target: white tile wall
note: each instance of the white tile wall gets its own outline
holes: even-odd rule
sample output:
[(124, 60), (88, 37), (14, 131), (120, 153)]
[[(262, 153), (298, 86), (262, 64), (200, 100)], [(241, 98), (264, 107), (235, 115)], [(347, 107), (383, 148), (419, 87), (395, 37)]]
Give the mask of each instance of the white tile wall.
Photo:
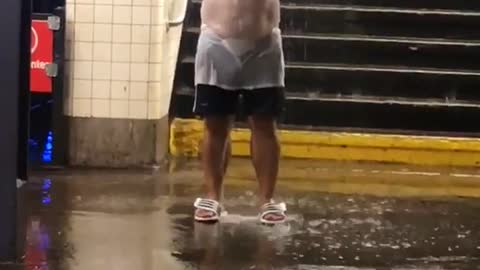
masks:
[(149, 69), (149, 81), (152, 82), (161, 82), (162, 80), (162, 70), (165, 66), (161, 64), (150, 64)]
[(126, 24), (130, 25), (132, 22), (132, 7), (130, 6), (114, 6), (113, 9), (113, 23), (116, 24)]
[(107, 80), (111, 79), (112, 75), (111, 76), (112, 67), (112, 63), (110, 62), (93, 62), (93, 73), (92, 78), (95, 80)]
[(112, 46), (112, 51), (111, 53), (113, 62), (129, 62), (130, 60), (130, 56), (131, 44), (127, 43), (126, 44), (118, 43), (119, 44), (115, 43)]
[(112, 100), (115, 99), (123, 100), (127, 100), (129, 99), (130, 85), (128, 81), (112, 81), (111, 88), (111, 92), (110, 96)]
[(134, 6), (132, 10), (132, 24), (137, 25), (150, 25), (151, 8), (150, 7), (138, 6)]
[(91, 117), (91, 99), (75, 98), (73, 101), (72, 109), (74, 116), (83, 117)]
[(152, 17), (151, 24), (154, 25), (164, 25), (166, 20), (165, 21), (164, 11), (164, 7), (162, 6), (153, 6), (151, 9), (151, 19)]
[(93, 60), (93, 43), (91, 42), (75, 42), (74, 45), (74, 51), (73, 49), (74, 55), (74, 59), (79, 60)]
[(148, 63), (149, 61), (150, 51), (150, 46), (147, 44), (132, 44), (131, 49), (131, 62), (136, 63)]
[(105, 61), (110, 62), (112, 59), (112, 44), (110, 43), (105, 43), (95, 42), (97, 43), (93, 43), (93, 60), (96, 61)]
[(163, 44), (159, 43), (157, 44), (151, 44), (150, 51), (150, 63), (162, 63), (165, 52), (164, 51), (165, 46)]
[(141, 119), (159, 119), (168, 113), (176, 58), (181, 30), (175, 28), (167, 29), (165, 4), (173, 0), (67, 0), (67, 31), (66, 36), (67, 58), (70, 69), (67, 79), (68, 93), (65, 108), (65, 113), (78, 117), (120, 118)]
[(75, 8), (75, 21), (78, 22), (93, 23), (94, 19), (94, 5), (92, 4), (77, 4)]
[(136, 119), (147, 119), (148, 105), (148, 101), (145, 100), (141, 101), (134, 100), (130, 100), (129, 103), (129, 118)]
[(118, 43), (130, 43), (131, 41), (131, 36), (132, 26), (130, 25), (118, 24), (114, 24), (113, 27), (113, 34), (112, 38), (113, 42)]
[(74, 0), (71, 2), (75, 2), (77, 4), (93, 4), (94, 2), (94, 0)]
[(73, 80), (73, 97), (76, 98), (80, 98), (82, 99), (87, 98), (91, 98), (92, 94), (92, 84), (91, 80), (80, 80), (77, 79)]
[(151, 6), (151, 0), (133, 0), (133, 5), (136, 6)]
[(73, 22), (75, 19), (75, 6), (73, 3), (72, 6), (71, 4), (67, 10), (66, 8), (66, 21), (69, 22)]
[(161, 43), (159, 44), (163, 43), (164, 39), (165, 32), (167, 29), (165, 25), (153, 25), (155, 26), (151, 26), (151, 33), (150, 31), (151, 37), (151, 42), (152, 44)]
[(128, 63), (114, 63), (116, 62), (112, 63), (112, 68), (111, 79), (114, 80), (129, 80), (130, 74), (130, 68), (131, 64), (127, 62)]
[(110, 117), (113, 118), (129, 118), (129, 107), (128, 100), (111, 100)]
[(162, 106), (162, 102), (158, 101), (149, 101), (148, 104), (148, 111), (147, 118), (150, 119), (158, 119), (162, 117), (160, 114), (160, 107)]
[(99, 24), (94, 24), (94, 41), (97, 42), (111, 42), (112, 40), (112, 28), (113, 28), (111, 24), (103, 24), (97, 23)]
[(161, 83), (150, 82), (148, 88), (148, 100), (151, 101), (160, 101), (160, 98), (162, 87)]
[(82, 79), (87, 80), (92, 79), (92, 62), (88, 61), (74, 60), (73, 75), (73, 79)]
[(132, 0), (113, 0), (113, 3), (116, 5), (130, 5), (132, 4)]
[(110, 95), (111, 81), (109, 80), (94, 80), (92, 84), (92, 98), (101, 99), (110, 99)]
[(108, 99), (92, 99), (92, 110), (91, 108), (92, 113), (92, 117), (107, 118), (111, 117), (110, 116), (110, 100)]
[(130, 66), (130, 80), (133, 81), (148, 82), (149, 80), (149, 65), (146, 63), (131, 63)]
[(130, 94), (129, 99), (132, 100), (140, 100), (147, 101), (148, 99), (148, 83), (146, 82), (131, 82), (130, 85)]
[(132, 43), (139, 44), (150, 44), (150, 29), (151, 27), (147, 25), (133, 25), (132, 28)]
[(111, 4), (109, 5), (113, 4), (113, 0), (95, 0), (95, 4), (97, 5), (106, 4)]
[(94, 14), (95, 14), (94, 18), (94, 22), (97, 23), (112, 23), (113, 21), (113, 6), (111, 5), (96, 5)]
[(74, 33), (75, 31), (74, 37), (75, 35), (75, 41), (93, 41), (93, 23), (87, 23), (75, 22)]

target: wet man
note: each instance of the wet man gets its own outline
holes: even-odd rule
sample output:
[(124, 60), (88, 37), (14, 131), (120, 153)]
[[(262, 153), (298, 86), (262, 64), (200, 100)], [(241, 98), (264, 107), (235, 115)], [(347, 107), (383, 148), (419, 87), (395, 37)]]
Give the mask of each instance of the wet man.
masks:
[(195, 84), (196, 88), (194, 112), (203, 117), (205, 129), (202, 154), (205, 180), (207, 189), (206, 197), (197, 199), (195, 203), (195, 221), (217, 221), (221, 211), (220, 201), (224, 176), (227, 168), (230, 152), (230, 144), (229, 135), (235, 115), (238, 109), (248, 116), (248, 121), (252, 132), (251, 141), (251, 151), (253, 164), (259, 184), (259, 218), (262, 223), (273, 224), (285, 221), (285, 203), (275, 203), (273, 198), (278, 171), (280, 148), (276, 134), (276, 119), (283, 107), (284, 95), (284, 60), (279, 26), (280, 18), (280, 0), (203, 0), (201, 10), (202, 23), (195, 62)]

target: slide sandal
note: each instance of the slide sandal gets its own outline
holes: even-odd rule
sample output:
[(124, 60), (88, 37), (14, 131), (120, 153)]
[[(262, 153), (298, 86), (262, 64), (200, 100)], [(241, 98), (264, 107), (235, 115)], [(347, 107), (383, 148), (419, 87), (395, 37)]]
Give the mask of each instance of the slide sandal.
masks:
[(213, 215), (206, 217), (198, 216), (196, 212), (195, 214), (195, 221), (202, 222), (216, 222), (219, 220), (221, 208), (219, 202), (215, 201), (216, 200), (207, 199), (197, 198), (194, 204), (194, 207), (198, 210), (202, 210), (207, 211), (213, 213)]
[[(277, 204), (273, 202), (272, 202), (264, 204), (261, 208), (260, 219), (261, 224), (270, 225), (280, 224), (285, 222), (287, 217), (286, 214), (287, 208), (285, 203), (281, 203)], [(270, 218), (272, 217), (267, 218), (268, 215), (279, 216), (282, 218)]]

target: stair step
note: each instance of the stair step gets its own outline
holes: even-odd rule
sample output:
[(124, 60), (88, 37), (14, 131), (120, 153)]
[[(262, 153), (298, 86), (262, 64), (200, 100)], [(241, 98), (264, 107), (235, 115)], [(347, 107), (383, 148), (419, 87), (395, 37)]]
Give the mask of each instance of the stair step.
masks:
[[(365, 96), (345, 95), (334, 95), (303, 92), (294, 92), (290, 91), (286, 93), (286, 98), (289, 100), (305, 100), (322, 102), (353, 103), (373, 104), (398, 105), (424, 107), (445, 107), (468, 108), (480, 109), (480, 101), (475, 102), (473, 101), (451, 100), (453, 101), (436, 99), (417, 99), (398, 97)], [(194, 96), (194, 88), (189, 86), (184, 85), (177, 88), (176, 94)]]
[[(480, 70), (480, 61), (473, 61), (480, 53), (480, 41), (446, 39), (408, 38), (342, 35), (312, 34), (296, 34), (284, 33), (283, 38), (285, 57), (287, 62), (337, 63), (380, 65), (407, 66), (425, 68), (445, 68), (449, 69), (464, 68)], [(198, 28), (188, 28), (184, 33), (182, 51), (189, 52), (195, 54), (199, 32)]]
[[(408, 67), (377, 66), (365, 65), (333, 65), (302, 63), (287, 63), (286, 68), (286, 84), (288, 92), (302, 92), (312, 94), (352, 95), (357, 96), (401, 97), (423, 99), (430, 99), (471, 100), (476, 101), (480, 100), (480, 71), (435, 69), (416, 69)], [(192, 88), (194, 84), (194, 58), (187, 58), (182, 60), (178, 67), (176, 82), (184, 84)]]
[[(282, 6), (295, 5), (303, 6), (320, 5), (353, 6), (363, 6), (379, 8), (382, 7), (387, 8), (420, 9), (420, 10), (427, 9), (431, 9), (464, 10), (469, 11), (480, 10), (480, 2), (469, 0), (424, 0), (420, 1), (416, 0), (405, 0), (401, 1), (383, 0), (287, 0), (285, 1), (281, 0)], [(197, 4), (201, 4), (202, 0), (191, 0), (192, 3)]]
[[(480, 70), (471, 70), (449, 69), (427, 68), (416, 68), (407, 66), (403, 67), (397, 66), (364, 65), (336, 64), (308, 63), (296, 62), (289, 62), (286, 66), (287, 69), (316, 70), (334, 70), (357, 71), (387, 72), (398, 73), (412, 73), (421, 74), (442, 75), (465, 76), (473, 76), (477, 77), (480, 76)], [(180, 60), (181, 63), (190, 64), (194, 64), (195, 59), (191, 55)]]
[[(279, 120), (280, 125), (289, 125), (337, 128), (354, 128), (385, 130), (401, 130), (419, 133), (430, 132), (459, 132), (476, 133), (480, 132), (480, 126), (473, 124), (480, 118), (480, 109), (476, 107), (419, 106), (414, 104), (361, 102), (346, 100), (297, 99), (288, 98), (285, 105), (285, 112)], [(193, 97), (191, 93), (177, 92), (174, 98), (174, 105), (171, 114), (182, 118), (193, 118)]]
[[(302, 33), (283, 31), (282, 36), (287, 39), (292, 38), (296, 39), (317, 40), (329, 40), (352, 41), (368, 41), (384, 43), (418, 44), (427, 45), (442, 45), (465, 46), (480, 46), (480, 40), (466, 40), (460, 39), (438, 38), (407, 37), (384, 36), (366, 35), (338, 34), (324, 34), (310, 33), (306, 32)], [(189, 34), (193, 37), (198, 37), (200, 31), (200, 27), (185, 27), (183, 31), (185, 34)]]
[[(316, 5), (283, 5), (281, 27), (283, 31), (303, 33), (339, 33), (359, 35), (394, 36), (417, 37), (456, 38), (465, 39), (480, 39), (480, 11), (447, 10), (441, 9), (417, 9), (372, 7), (366, 6)], [(187, 17), (186, 26), (200, 26), (200, 1), (194, 1)]]
[(480, 115), (480, 111), (478, 108), (466, 107), (447, 107), (425, 106), (418, 106), (410, 104), (395, 104), (373, 103), (326, 101), (322, 101), (302, 99), (289, 99), (286, 104), (286, 112), (282, 123), (289, 124), (294, 124), (306, 126), (321, 126), (358, 128), (393, 129), (425, 131), (450, 132), (461, 130), (465, 132), (480, 132), (480, 127), (470, 124), (476, 121)]
[(394, 14), (398, 14), (431, 15), (446, 15), (451, 16), (472, 17), (476, 17), (480, 16), (480, 11), (460, 9), (442, 9), (434, 8), (430, 9), (422, 8), (401, 8), (397, 6), (389, 7), (369, 6), (357, 5), (336, 5), (314, 4), (297, 5), (287, 4), (281, 5), (282, 10), (289, 10), (312, 11), (349, 11), (367, 13)]
[[(307, 0), (284, 0), (282, 4), (282, 19), (281, 24), (286, 62), (286, 77), (287, 91), (286, 112), (279, 122), (283, 125), (335, 129), (381, 130), (385, 132), (404, 131), (418, 134), (447, 133), (459, 133), (480, 134), (480, 126), (474, 124), (480, 117), (480, 64), (475, 61), (480, 53), (480, 2), (468, 0)], [(181, 117), (194, 117), (192, 113), (193, 101), (194, 57), (200, 22), (200, 0), (192, 0), (188, 9), (175, 81), (175, 93), (172, 98), (171, 115)]]
[(285, 2), (282, 4), (289, 5), (308, 5), (306, 4), (338, 5), (351, 6), (356, 5), (378, 7), (382, 7), (420, 9), (449, 9), (453, 10), (457, 9), (466, 10), (480, 10), (480, 2), (469, 0), (424, 0), (420, 1), (416, 0), (405, 0), (401, 1), (383, 0), (288, 0), (286, 4)]

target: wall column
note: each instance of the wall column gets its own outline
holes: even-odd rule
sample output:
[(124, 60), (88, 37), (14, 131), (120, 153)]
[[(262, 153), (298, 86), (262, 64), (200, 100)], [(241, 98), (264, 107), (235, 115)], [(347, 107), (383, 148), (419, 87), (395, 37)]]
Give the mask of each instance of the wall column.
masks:
[(167, 23), (172, 4), (171, 0), (67, 0), (67, 79), (65, 112), (69, 117), (69, 163), (73, 165), (112, 167), (146, 166), (160, 163), (165, 157), (168, 151), (168, 113), (181, 31), (181, 26), (170, 28)]

